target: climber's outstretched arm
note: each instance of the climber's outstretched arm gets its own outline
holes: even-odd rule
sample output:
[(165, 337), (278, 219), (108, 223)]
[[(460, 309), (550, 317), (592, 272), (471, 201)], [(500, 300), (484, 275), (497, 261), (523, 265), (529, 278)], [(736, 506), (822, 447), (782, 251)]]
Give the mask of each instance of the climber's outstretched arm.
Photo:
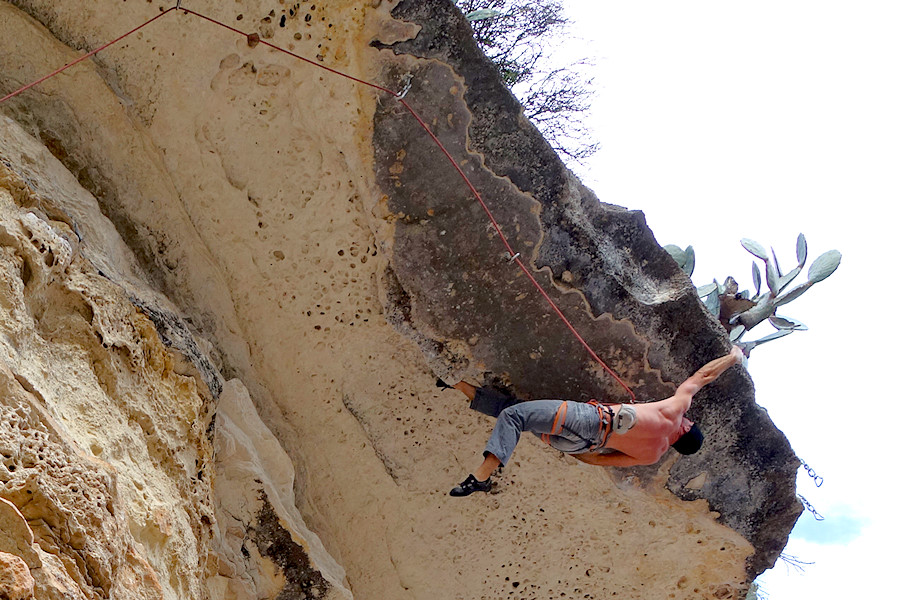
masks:
[(679, 386), (674, 397), (675, 402), (683, 414), (689, 408), (694, 395), (704, 386), (714, 381), (725, 371), (733, 365), (741, 363), (743, 358), (743, 352), (735, 345), (729, 354), (711, 361), (702, 367)]

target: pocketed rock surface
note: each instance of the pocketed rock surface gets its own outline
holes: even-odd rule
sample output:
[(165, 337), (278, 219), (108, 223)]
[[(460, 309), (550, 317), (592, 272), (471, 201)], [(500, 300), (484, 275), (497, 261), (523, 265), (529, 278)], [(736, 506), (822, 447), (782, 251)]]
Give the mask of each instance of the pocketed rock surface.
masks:
[[(461, 394), (436, 390), (433, 375), (509, 385), (524, 397), (616, 398), (619, 393), (506, 261), (484, 215), (422, 131), (392, 97), (323, 71), (191, 15), (174, 11), (95, 57), (0, 106), (0, 411), (0, 572), (36, 598), (462, 598), (742, 598), (748, 579), (775, 561), (800, 510), (793, 492), (797, 462), (788, 443), (755, 402), (748, 374), (736, 367), (699, 395), (691, 414), (707, 430), (707, 447), (689, 459), (670, 454), (654, 467), (619, 471), (588, 467), (525, 438), (491, 493), (456, 500), (445, 493), (477, 465), (492, 422), (468, 410)], [(182, 5), (318, 62), (396, 90), (412, 76), (407, 100), (441, 138), (484, 194), (531, 270), (600, 354), (646, 401), (670, 393), (685, 376), (729, 348), (723, 329), (704, 314), (689, 282), (659, 248), (639, 213), (597, 201), (553, 156), (484, 63), (452, 2), (185, 0)], [(0, 90), (4, 95), (172, 7), (159, 1), (82, 4), (19, 0), (0, 4)]]

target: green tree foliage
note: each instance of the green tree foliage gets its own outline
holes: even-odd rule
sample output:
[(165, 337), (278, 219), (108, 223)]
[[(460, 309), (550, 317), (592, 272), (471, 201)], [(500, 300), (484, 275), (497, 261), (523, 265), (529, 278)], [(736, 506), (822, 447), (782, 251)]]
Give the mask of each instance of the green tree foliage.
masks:
[(558, 67), (550, 66), (548, 46), (564, 39), (569, 21), (563, 16), (561, 2), (554, 0), (457, 0), (457, 5), (470, 21), (477, 43), (496, 66), (501, 77), (523, 105), (524, 113), (541, 132), (555, 150), (566, 157), (581, 161), (599, 150), (599, 144), (591, 140), (591, 134), (583, 119), (590, 108), (592, 80), (584, 76), (577, 67), (588, 64), (586, 58), (570, 66)]

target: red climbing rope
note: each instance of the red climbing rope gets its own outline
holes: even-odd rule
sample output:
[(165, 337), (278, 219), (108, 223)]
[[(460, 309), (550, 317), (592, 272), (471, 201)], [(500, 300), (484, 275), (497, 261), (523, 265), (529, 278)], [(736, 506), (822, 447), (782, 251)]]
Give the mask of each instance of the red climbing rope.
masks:
[[(327, 71), (331, 73), (390, 94), (399, 97), (399, 95), (388, 89), (344, 73), (275, 45), (255, 37), (254, 41), (260, 44)], [(181, 7), (180, 10), (210, 22), (244, 37), (250, 39), (251, 35), (200, 13)]]
[(405, 100), (394, 94), (419, 123), (449, 160), (476, 198), (487, 215), (511, 257), (564, 323), (593, 359), (627, 391), (634, 403), (636, 399), (635, 394), (615, 372), (598, 356), (540, 284), (521, 260), (518, 253), (515, 253), (496, 220), (480, 194), (456, 161), (445, 147), (416, 112), (409, 106)]
[(635, 394), (629, 387), (595, 352), (531, 273), (513, 249), (481, 195), (451, 154), (418, 114), (404, 99), (405, 94), (400, 94), (376, 84), (357, 78), (304, 57), (239, 30), (212, 18), (181, 6), (179, 1), (177, 5), (159, 14), (123, 35), (84, 55), (71, 63), (15, 91), (0, 99), (1, 103), (29, 89), (79, 63), (125, 38), (174, 10), (179, 10), (212, 23), (255, 42), (334, 74), (393, 96), (404, 106), (441, 150), (464, 181), (483, 209), (507, 250), (511, 258), (545, 299), (562, 321), (595, 361), (629, 393), (633, 403), (636, 399)]
[(172, 7), (157, 15), (144, 23), (124, 34), (92, 51), (80, 57), (74, 61), (33, 82), (26, 85), (0, 99), (0, 104), (43, 82), (51, 78), (107, 48), (138, 31), (163, 16), (176, 9), (176, 7)]

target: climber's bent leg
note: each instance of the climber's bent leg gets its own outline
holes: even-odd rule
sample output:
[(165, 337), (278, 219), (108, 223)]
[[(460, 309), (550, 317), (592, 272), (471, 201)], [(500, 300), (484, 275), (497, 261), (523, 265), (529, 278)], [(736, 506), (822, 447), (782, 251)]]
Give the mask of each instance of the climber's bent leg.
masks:
[(497, 423), (484, 452), (484, 459), (481, 465), (460, 484), (450, 491), (451, 496), (466, 496), (477, 491), (488, 492), (491, 488), (490, 474), (498, 467), (507, 463), (520, 437), (522, 431), (528, 430), (539, 434), (544, 433), (551, 434), (557, 426), (557, 411), (564, 402), (559, 400), (541, 400), (520, 403), (507, 407), (500, 412)]
[(504, 409), (522, 403), (522, 400), (513, 396), (488, 387), (480, 387), (476, 388), (472, 388), (473, 392), (471, 396), (467, 395), (471, 401), (469, 407), (471, 409), (486, 415), (496, 418), (501, 414)]
[(500, 460), (494, 455), (486, 452), (484, 460), (481, 465), (473, 474), (477, 480), (482, 481), (489, 479), (494, 470), (500, 466), (501, 466)]
[(485, 458), (490, 454), (497, 458), (500, 465), (506, 465), (516, 446), (523, 431), (530, 431), (536, 434), (555, 434), (561, 429), (557, 414), (564, 401), (558, 400), (538, 400), (519, 403), (502, 410), (484, 452)]
[(455, 389), (463, 393), (470, 402), (469, 408), (495, 418), (507, 407), (524, 401), (511, 395), (489, 387), (477, 387), (465, 381), (461, 381), (451, 386), (438, 378), (437, 387), (444, 389)]

